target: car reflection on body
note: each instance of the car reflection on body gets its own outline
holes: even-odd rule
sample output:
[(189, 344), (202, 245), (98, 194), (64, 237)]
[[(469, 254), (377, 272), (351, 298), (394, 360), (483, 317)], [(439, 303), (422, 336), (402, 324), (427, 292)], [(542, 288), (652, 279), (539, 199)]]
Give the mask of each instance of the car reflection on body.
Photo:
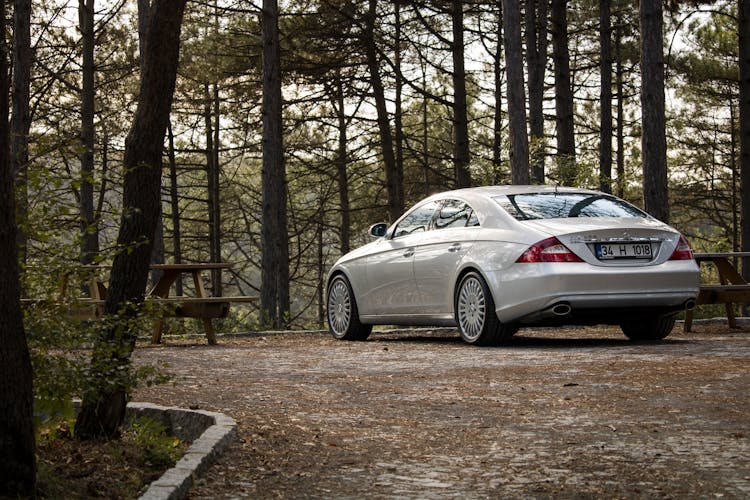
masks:
[(337, 339), (364, 340), (370, 335), (373, 325), (457, 326), (464, 341), (478, 345), (494, 345), (514, 335), (521, 325), (567, 325), (618, 324), (627, 337), (634, 340), (661, 340), (671, 332), (677, 312), (693, 307), (698, 293), (699, 271), (688, 242), (679, 232), (615, 196), (589, 190), (543, 186), (495, 186), (456, 190), (433, 195), (415, 205), (390, 227), (383, 223), (372, 226), (369, 232), (378, 239), (339, 258), (329, 273), (327, 285), (327, 314), (330, 330)]

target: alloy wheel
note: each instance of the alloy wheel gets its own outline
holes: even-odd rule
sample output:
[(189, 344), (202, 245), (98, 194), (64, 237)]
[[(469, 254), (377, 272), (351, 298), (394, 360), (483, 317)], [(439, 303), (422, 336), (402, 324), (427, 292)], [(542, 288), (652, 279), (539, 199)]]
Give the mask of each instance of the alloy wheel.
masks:
[(482, 334), (485, 323), (487, 311), (486, 299), (482, 285), (477, 278), (472, 276), (466, 279), (462, 284), (459, 294), (457, 306), (458, 319), (461, 330), (467, 340), (472, 341), (476, 339)]
[(349, 328), (352, 316), (352, 304), (349, 289), (345, 282), (337, 278), (331, 286), (329, 293), (328, 304), (328, 313), (329, 323), (333, 333), (337, 336), (342, 336), (346, 334)]

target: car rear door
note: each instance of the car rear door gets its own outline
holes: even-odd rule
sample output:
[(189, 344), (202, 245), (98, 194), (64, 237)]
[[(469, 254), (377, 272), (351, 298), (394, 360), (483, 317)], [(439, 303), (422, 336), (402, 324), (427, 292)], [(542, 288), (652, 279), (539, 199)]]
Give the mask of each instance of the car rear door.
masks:
[(454, 283), (457, 271), (464, 257), (471, 247), (478, 234), (479, 222), (471, 207), (463, 201), (455, 199), (446, 199), (440, 206), (433, 223), (432, 230), (425, 234), (416, 249), (414, 261), (414, 273), (422, 304), (421, 313), (432, 315), (452, 315)]

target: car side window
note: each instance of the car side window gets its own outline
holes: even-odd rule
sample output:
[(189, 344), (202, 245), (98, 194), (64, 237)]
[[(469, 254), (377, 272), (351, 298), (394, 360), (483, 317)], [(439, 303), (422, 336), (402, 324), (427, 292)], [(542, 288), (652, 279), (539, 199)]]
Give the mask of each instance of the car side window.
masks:
[(450, 199), (444, 202), (435, 220), (435, 229), (463, 227), (479, 226), (479, 222), (473, 210), (469, 205), (462, 201)]
[(430, 227), (435, 212), (439, 205), (439, 202), (433, 201), (424, 204), (416, 208), (400, 221), (394, 232), (394, 238), (427, 231)]

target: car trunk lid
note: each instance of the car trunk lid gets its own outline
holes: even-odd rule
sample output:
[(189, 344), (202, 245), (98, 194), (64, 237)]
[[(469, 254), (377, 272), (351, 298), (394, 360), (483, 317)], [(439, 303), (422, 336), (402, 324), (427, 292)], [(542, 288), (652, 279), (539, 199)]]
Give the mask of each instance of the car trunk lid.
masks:
[(640, 218), (614, 218), (585, 218), (537, 219), (522, 222), (523, 224), (555, 237), (579, 257), (590, 264), (600, 266), (638, 266), (659, 264), (669, 259), (678, 244), (680, 235), (668, 226), (654, 219)]

